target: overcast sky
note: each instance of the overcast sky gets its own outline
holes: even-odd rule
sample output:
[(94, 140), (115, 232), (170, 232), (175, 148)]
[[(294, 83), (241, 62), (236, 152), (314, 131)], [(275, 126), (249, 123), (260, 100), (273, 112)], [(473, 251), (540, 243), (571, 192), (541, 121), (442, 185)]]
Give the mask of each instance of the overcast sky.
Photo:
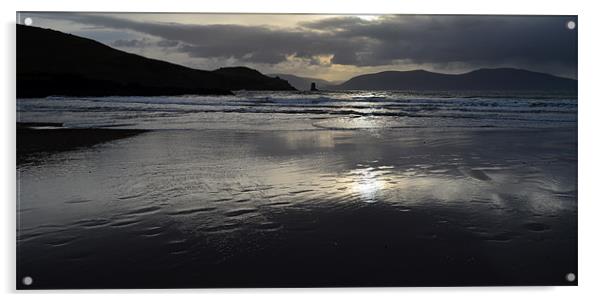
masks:
[(421, 16), (399, 15), (284, 15), (238, 14), (134, 14), (22, 13), (19, 17), (21, 24), (27, 16), (33, 20), (33, 26), (49, 28), (93, 39), (122, 50), (195, 68), (210, 70), (226, 66), (248, 66), (264, 73), (287, 73), (338, 81), (346, 80), (356, 75), (387, 70), (402, 70), (423, 69), (436, 72), (459, 73), (485, 67), (515, 67), (575, 78), (577, 74), (577, 28), (569, 29), (566, 24), (577, 19), (569, 16)]

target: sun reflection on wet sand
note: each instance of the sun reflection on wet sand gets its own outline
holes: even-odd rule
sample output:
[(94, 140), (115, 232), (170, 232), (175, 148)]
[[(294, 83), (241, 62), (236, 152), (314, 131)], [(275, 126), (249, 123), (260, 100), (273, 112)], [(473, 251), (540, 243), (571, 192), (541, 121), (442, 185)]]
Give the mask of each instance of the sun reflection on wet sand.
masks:
[(362, 201), (368, 203), (372, 203), (377, 201), (376, 197), (380, 192), (384, 188), (385, 184), (379, 177), (378, 173), (373, 170), (373, 168), (364, 168), (351, 171), (350, 173), (352, 176), (354, 182), (352, 187), (354, 191), (360, 195)]

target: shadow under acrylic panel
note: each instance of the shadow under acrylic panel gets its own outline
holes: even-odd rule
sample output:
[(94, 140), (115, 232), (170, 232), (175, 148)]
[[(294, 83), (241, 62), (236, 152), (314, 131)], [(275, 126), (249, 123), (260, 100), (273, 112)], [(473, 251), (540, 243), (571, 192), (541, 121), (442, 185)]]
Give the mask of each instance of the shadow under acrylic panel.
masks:
[(577, 285), (577, 16), (227, 14), (22, 12), (17, 14), (17, 289), (268, 287), (555, 285)]

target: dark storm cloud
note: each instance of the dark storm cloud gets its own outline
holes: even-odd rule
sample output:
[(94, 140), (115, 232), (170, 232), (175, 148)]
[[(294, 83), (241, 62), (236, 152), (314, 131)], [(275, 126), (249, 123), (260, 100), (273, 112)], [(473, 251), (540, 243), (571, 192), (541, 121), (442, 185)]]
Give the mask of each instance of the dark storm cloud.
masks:
[(577, 55), (576, 42), (577, 37), (576, 32), (566, 29), (566, 22), (572, 18), (562, 17), (476, 16), (390, 16), (381, 21), (369, 22), (360, 19), (353, 23), (353, 18), (327, 19), (302, 25), (312, 29), (334, 31), (341, 39), (363, 37), (371, 39), (367, 52), (355, 51), (351, 54), (345, 52), (340, 56), (342, 64), (369, 65), (387, 64), (393, 61), (403, 59), (418, 63), (475, 62), (492, 63), (508, 61), (531, 62), (551, 62), (575, 64)]
[(162, 40), (157, 42), (157, 46), (164, 47), (174, 47), (178, 45), (179, 43), (178, 41), (170, 40)]
[(167, 23), (147, 23), (100, 15), (82, 14), (53, 14), (45, 14), (43, 17), (64, 20), (70, 20), (78, 23), (122, 30), (130, 30), (158, 37), (170, 41), (178, 41), (181, 45), (179, 49), (192, 57), (215, 58), (235, 58), (241, 61), (272, 64), (285, 61), (287, 56), (293, 55), (310, 59), (314, 56), (346, 52), (350, 52), (358, 48), (352, 39), (340, 39), (330, 33), (321, 33), (300, 29), (276, 29), (259, 26), (225, 25), (191, 25)]
[(147, 45), (147, 41), (146, 41), (142, 39), (132, 39), (130, 40), (120, 39), (111, 43), (112, 46), (118, 47), (135, 48), (133, 47), (140, 48), (144, 47)]
[[(59, 18), (89, 25), (102, 26), (122, 30), (129, 30), (158, 37), (167, 41), (192, 57), (215, 58), (234, 58), (242, 62), (274, 64), (285, 61), (291, 56), (309, 59), (308, 62), (315, 62), (314, 57), (324, 55), (333, 55), (332, 63), (361, 66), (376, 66), (393, 64), (400, 62), (420, 64), (447, 64), (451, 62), (480, 65), (489, 64), (517, 63), (527, 66), (548, 64), (568, 68), (576, 68), (577, 51), (576, 46), (577, 32), (566, 28), (566, 22), (574, 18), (558, 16), (387, 16), (371, 21), (351, 16), (300, 23), (297, 28), (272, 28), (261, 26), (223, 25), (191, 25), (167, 23), (149, 23), (133, 21), (115, 16), (79, 14), (61, 14)], [(50, 14), (54, 19), (58, 14)]]
[(320, 21), (304, 22), (300, 23), (301, 26), (308, 28), (319, 30), (343, 30), (354, 27), (363, 26), (369, 25), (371, 22), (360, 18), (355, 16), (348, 16), (344, 17), (338, 17), (319, 20)]
[(120, 39), (113, 41), (110, 45), (120, 48), (136, 48), (140, 49), (148, 47), (152, 47), (157, 46), (163, 48), (170, 48), (177, 47), (180, 43), (177, 41), (169, 40), (165, 40), (153, 41), (146, 38), (140, 39)]

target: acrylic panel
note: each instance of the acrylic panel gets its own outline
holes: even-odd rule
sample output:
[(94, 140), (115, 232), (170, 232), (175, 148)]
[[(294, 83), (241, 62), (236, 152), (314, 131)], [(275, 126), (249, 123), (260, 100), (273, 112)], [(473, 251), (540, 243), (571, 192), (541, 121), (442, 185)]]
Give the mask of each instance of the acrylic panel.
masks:
[(17, 289), (285, 287), (577, 285), (577, 16), (481, 15), (365, 15), (21, 12), (17, 13), (17, 168)]

